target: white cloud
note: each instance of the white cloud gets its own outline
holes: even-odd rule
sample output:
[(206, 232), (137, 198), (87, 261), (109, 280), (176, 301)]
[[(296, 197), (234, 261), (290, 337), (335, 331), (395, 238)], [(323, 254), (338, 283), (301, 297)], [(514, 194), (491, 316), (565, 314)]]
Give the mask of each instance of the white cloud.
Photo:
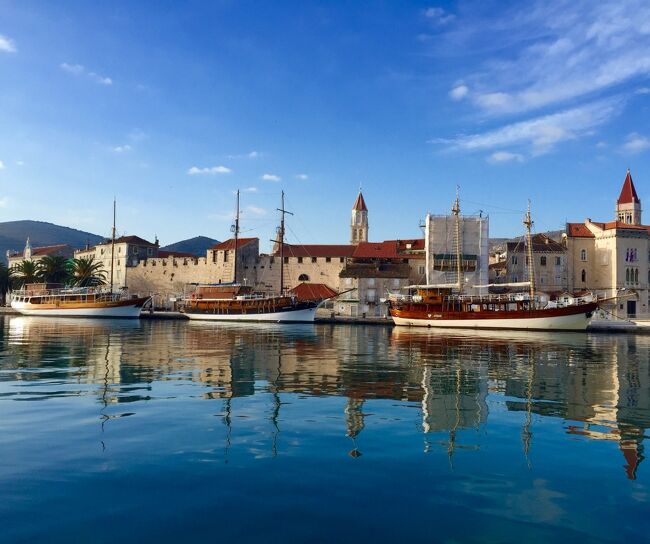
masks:
[(113, 82), (111, 78), (100, 75), (94, 72), (87, 72), (84, 66), (80, 64), (72, 64), (64, 62), (60, 64), (60, 68), (66, 72), (72, 75), (79, 76), (85, 75), (96, 83), (104, 85), (112, 85)]
[(13, 53), (17, 52), (17, 48), (14, 41), (4, 35), (0, 34), (0, 52)]
[(265, 154), (259, 151), (254, 150), (247, 153), (238, 154), (232, 155), (227, 155), (226, 158), (231, 159), (250, 159), (252, 160), (260, 158)]
[(231, 169), (220, 165), (221, 166), (206, 167), (200, 168), (196, 166), (191, 167), (187, 172), (188, 175), (220, 175), (233, 173)]
[(281, 181), (281, 177), (273, 174), (265, 174), (261, 176), (261, 179), (265, 181), (277, 182)]
[(0, 159), (0, 170), (4, 170), (5, 168), (4, 164)]
[(258, 188), (256, 187), (250, 187), (243, 189), (242, 192), (247, 193), (256, 193), (258, 192)]
[(650, 88), (648, 87), (642, 87), (637, 89), (636, 88), (635, 94), (641, 95), (650, 94)]
[[(481, 111), (490, 115), (499, 115), (530, 112), (541, 108), (560, 107), (570, 101), (592, 99), (594, 95), (627, 84), (623, 92), (632, 94), (635, 88), (629, 82), (650, 76), (650, 3), (646, 0), (601, 0), (596, 3), (590, 0), (536, 0), (532, 2), (515, 3), (513, 8), (504, 8), (499, 17), (490, 19), (469, 13), (463, 15), (462, 25), (455, 25), (454, 31), (440, 36), (433, 47), (446, 51), (464, 49), (475, 56), (487, 50), (480, 68), (462, 77), (472, 90), (471, 96), (474, 103)], [(440, 8), (433, 8), (432, 16), (440, 17)]]
[(306, 174), (298, 174), (294, 177), (297, 179), (303, 181), (305, 181), (309, 179), (309, 176)]
[(487, 159), (487, 161), (494, 164), (498, 163), (513, 162), (523, 162), (524, 160), (523, 155), (506, 151), (498, 151), (490, 155)]
[(636, 154), (646, 150), (650, 148), (650, 139), (637, 133), (631, 133), (627, 136), (625, 144), (622, 147), (623, 152), (632, 154)]
[(623, 101), (617, 98), (606, 100), (596, 101), (584, 106), (566, 110), (556, 113), (506, 125), (488, 132), (466, 135), (462, 135), (452, 139), (434, 139), (430, 143), (446, 145), (448, 150), (459, 150), (472, 151), (490, 149), (506, 146), (517, 146), (527, 149), (533, 156), (542, 154), (552, 150), (554, 146), (561, 142), (571, 140), (592, 133), (595, 128), (603, 124), (620, 111)]
[(119, 154), (123, 153), (127, 153), (131, 151), (132, 147), (128, 145), (120, 145), (122, 146), (117, 146), (113, 148), (114, 152)]
[(455, 15), (446, 12), (443, 8), (437, 7), (430, 7), (425, 9), (423, 13), (426, 18), (436, 24), (440, 25), (444, 25), (452, 21), (455, 17)]
[(466, 97), (469, 91), (468, 87), (464, 83), (456, 86), (450, 90), (449, 95), (454, 101), (459, 101)]
[(609, 145), (604, 141), (600, 141), (596, 143), (596, 147), (599, 149), (603, 149), (607, 147)]
[(9, 202), (9, 201), (8, 197), (1, 197), (0, 200), (0, 208), (6, 208)]
[(267, 214), (266, 210), (262, 208), (253, 205), (249, 205), (243, 210), (253, 216), (262, 216)]
[(136, 128), (135, 128), (131, 130), (127, 136), (128, 139), (133, 142), (137, 142), (145, 140), (149, 137), (148, 136), (145, 132), (140, 129)]

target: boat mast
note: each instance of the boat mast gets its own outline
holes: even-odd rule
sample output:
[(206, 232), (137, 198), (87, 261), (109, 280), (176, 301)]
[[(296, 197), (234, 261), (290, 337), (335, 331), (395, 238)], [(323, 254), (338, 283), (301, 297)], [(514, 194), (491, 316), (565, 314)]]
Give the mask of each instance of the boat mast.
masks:
[(111, 248), (111, 257), (110, 280), (110, 292), (113, 293), (114, 281), (114, 253), (116, 230), (116, 200), (114, 197), (113, 214), (112, 239)]
[(281, 196), (281, 208), (276, 209), (281, 212), (281, 217), (279, 233), (280, 259), (280, 295), (283, 295), (284, 289), (284, 244), (285, 222), (285, 214), (293, 215), (294, 214), (284, 209), (284, 191), (282, 191)]
[(526, 226), (527, 232), (527, 248), (528, 270), (530, 289), (530, 293), (531, 305), (534, 301), (535, 291), (535, 285), (534, 266), (532, 244), (532, 236), (531, 231), (533, 223), (531, 216), (530, 199), (528, 202), (528, 208), (524, 218), (523, 224)]
[(462, 265), (461, 261), (462, 257), (461, 232), (460, 225), (460, 213), (459, 192), (459, 188), (457, 185), (456, 199), (452, 208), (452, 212), (455, 217), (456, 245), (456, 253), (457, 281), (459, 294), (462, 294)]
[(237, 283), (237, 272), (238, 250), (239, 225), (240, 205), (240, 192), (241, 191), (237, 190), (236, 199), (236, 215), (235, 222), (231, 229), (234, 231), (234, 255), (233, 278), (233, 283)]

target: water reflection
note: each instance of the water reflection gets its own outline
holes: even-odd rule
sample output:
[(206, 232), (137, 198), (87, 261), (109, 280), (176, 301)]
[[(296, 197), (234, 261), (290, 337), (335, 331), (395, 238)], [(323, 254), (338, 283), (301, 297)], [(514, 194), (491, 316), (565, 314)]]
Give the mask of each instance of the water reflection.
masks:
[[(102, 430), (110, 420), (131, 416), (140, 409), (134, 403), (183, 397), (219, 402), (218, 416), (226, 428), (224, 455), (227, 461), (236, 417), (264, 418), (271, 430), (270, 455), (279, 456), (283, 424), (298, 416), (309, 422), (310, 415), (283, 414), (289, 398), (345, 398), (342, 406), (336, 405), (342, 432), (349, 440), (348, 455), (356, 458), (366, 453), (362, 445), (368, 422), (378, 418), (368, 404), (372, 401), (391, 401), (410, 409), (390, 412), (406, 427), (416, 423), (423, 451), (445, 450), (452, 467), (456, 450), (479, 451), (488, 441), (484, 432), (503, 412), (517, 417), (519, 432), (503, 440), (519, 440), (521, 451), (531, 469), (542, 445), (536, 445), (536, 430), (543, 421), (561, 420), (567, 448), (572, 440), (606, 440), (618, 445), (627, 478), (635, 480), (644, 457), (644, 435), (650, 424), (650, 339), (644, 336), (485, 332), (447, 332), (377, 327), (296, 326), (167, 322), (65, 320), (13, 317), (1, 321), (0, 400), (47, 400), (64, 397), (95, 398)], [(232, 400), (258, 396), (262, 402), (242, 413)]]

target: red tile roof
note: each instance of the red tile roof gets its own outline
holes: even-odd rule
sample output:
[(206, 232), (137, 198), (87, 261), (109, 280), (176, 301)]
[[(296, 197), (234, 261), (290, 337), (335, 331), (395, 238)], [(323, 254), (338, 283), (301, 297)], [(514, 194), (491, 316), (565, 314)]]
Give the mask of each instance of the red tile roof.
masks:
[(606, 230), (619, 229), (639, 230), (643, 230), (648, 231), (650, 228), (649, 226), (641, 225), (633, 225), (618, 221), (611, 221), (606, 223), (605, 223), (603, 228)]
[(394, 259), (401, 258), (397, 250), (398, 248), (396, 241), (385, 241), (379, 243), (361, 242), (357, 245), (353, 255), (354, 259), (366, 259), (370, 258), (385, 259)]
[(74, 251), (72, 247), (66, 244), (59, 244), (57, 245), (36, 247), (32, 248), (31, 252), (32, 256), (46, 256), (60, 254), (64, 253), (68, 253), (72, 255)]
[[(234, 250), (235, 246), (235, 242), (234, 238), (220, 243), (215, 245), (210, 248), (212, 250)], [(258, 238), (238, 238), (237, 248), (241, 248), (248, 244), (253, 242), (258, 241)]]
[(360, 211), (368, 211), (361, 191), (359, 191), (359, 193), (353, 207), (353, 210)]
[(398, 251), (402, 252), (417, 251), (425, 251), (425, 242), (424, 237), (420, 239), (397, 240), (398, 246)]
[(616, 204), (641, 203), (637, 195), (634, 184), (632, 180), (631, 175), (629, 169), (628, 169), (626, 177), (624, 181), (622, 189), (619, 197)]
[[(123, 236), (115, 239), (115, 243), (126, 243), (135, 245), (156, 247), (154, 246), (156, 245), (140, 237), (133, 235)], [(104, 244), (109, 243), (109, 244), (113, 241), (110, 239), (106, 239)]]
[[(355, 245), (324, 245), (319, 244), (305, 245), (300, 245), (284, 244), (284, 257), (352, 257), (356, 247)], [(273, 252), (273, 256), (280, 256), (279, 249)]]
[(322, 300), (336, 296), (339, 293), (326, 285), (319, 283), (305, 283), (303, 282), (290, 290), (291, 293), (301, 300)]
[(567, 236), (577, 238), (595, 238), (594, 234), (589, 230), (585, 224), (581, 223), (567, 223), (566, 228)]

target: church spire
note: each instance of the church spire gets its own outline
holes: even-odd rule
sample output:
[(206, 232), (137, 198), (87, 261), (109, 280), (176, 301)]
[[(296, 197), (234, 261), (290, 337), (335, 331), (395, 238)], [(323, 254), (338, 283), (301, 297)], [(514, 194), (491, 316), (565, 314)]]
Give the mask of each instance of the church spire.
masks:
[(636, 191), (631, 175), (630, 170), (628, 169), (616, 206), (616, 220), (626, 224), (637, 225), (641, 225), (641, 203)]
[(350, 240), (351, 244), (355, 244), (368, 241), (368, 210), (362, 193), (360, 189), (357, 197), (352, 209), (351, 218), (351, 236)]

